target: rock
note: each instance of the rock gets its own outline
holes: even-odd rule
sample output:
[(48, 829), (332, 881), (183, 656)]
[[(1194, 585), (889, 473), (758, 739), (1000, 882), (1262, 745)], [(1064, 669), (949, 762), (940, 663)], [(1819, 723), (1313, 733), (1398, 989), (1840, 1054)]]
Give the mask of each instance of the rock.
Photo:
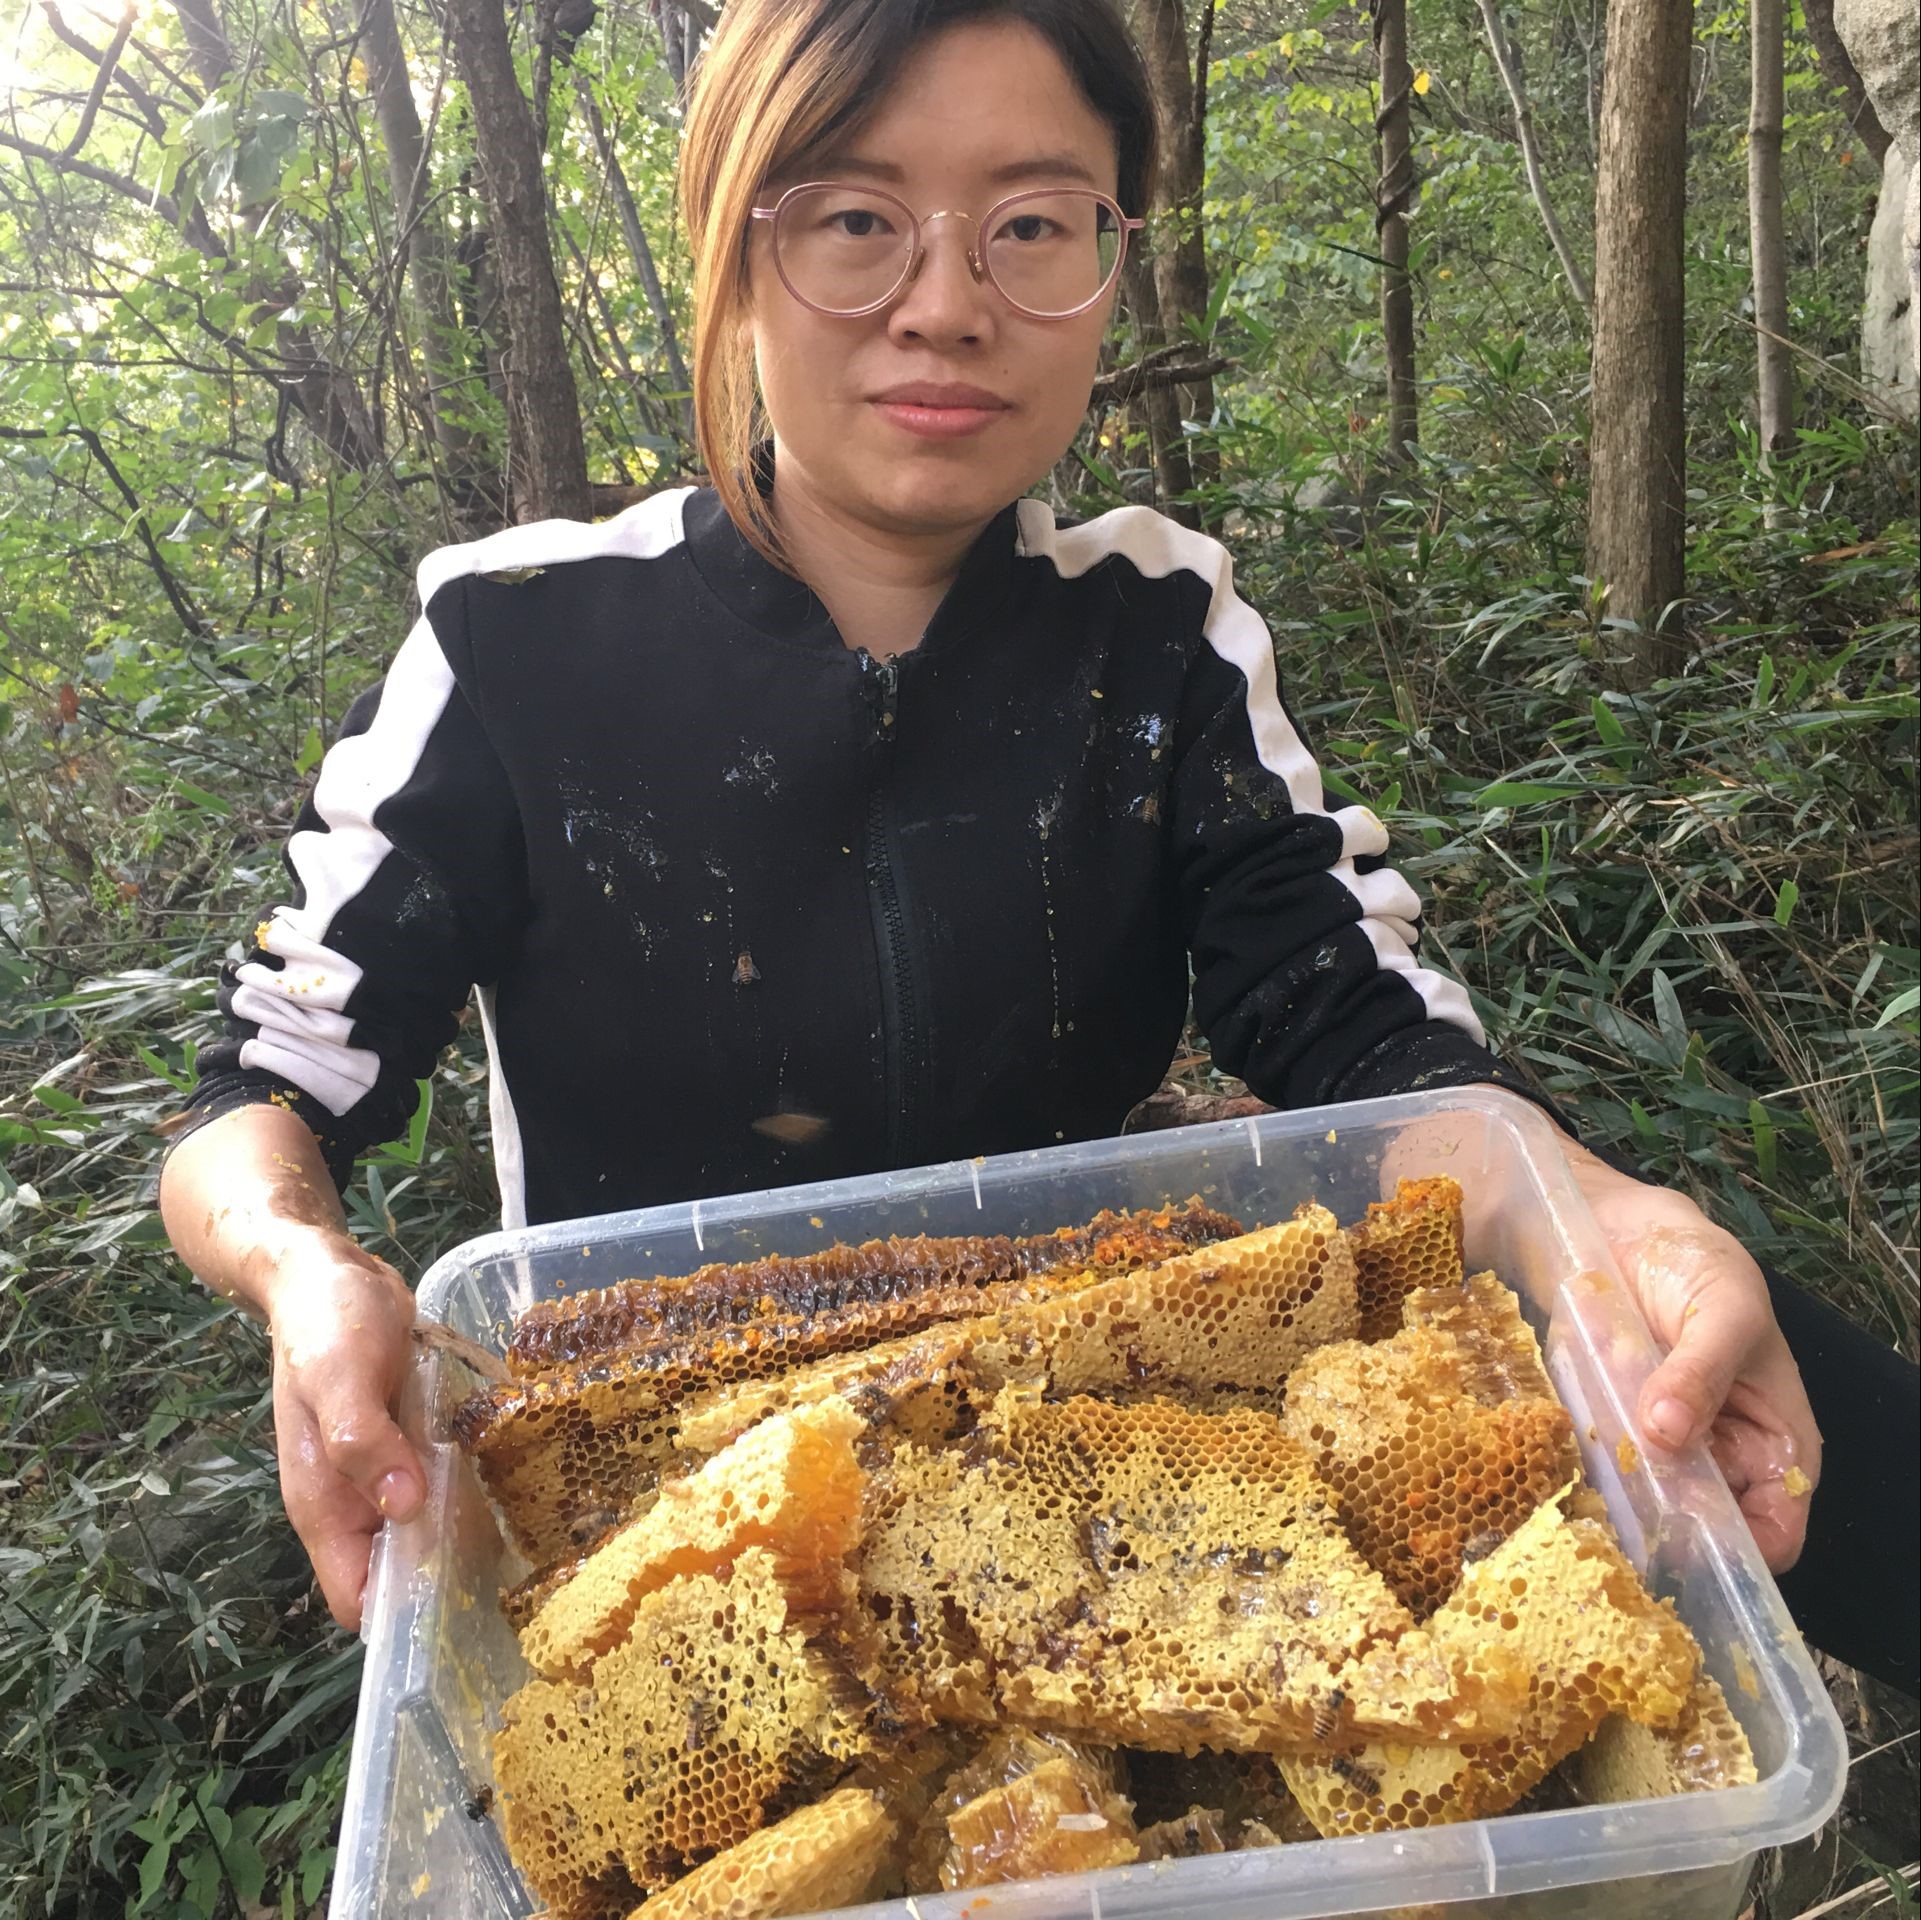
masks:
[(1887, 153), (1880, 199), (1868, 244), (1866, 289), (1862, 320), (1861, 360), (1863, 382), (1899, 414), (1912, 423), (1921, 413), (1921, 389), (1917, 385), (1917, 342), (1915, 290), (1912, 267), (1915, 245), (1913, 230), (1916, 172), (1898, 146), (1890, 146)]
[(1921, 330), (1916, 305), (1921, 302), (1921, 21), (1912, 0), (1835, 0), (1835, 23), (1876, 113), (1892, 141), (1886, 160), (1879, 207), (1869, 243), (1868, 285), (1863, 320), (1863, 376), (1910, 420), (1917, 416), (1917, 387), (1921, 382)]
[(1835, 0), (1834, 24), (1860, 75), (1864, 89), (1889, 137), (1906, 152), (1910, 168), (1921, 155), (1921, 20), (1909, 0)]

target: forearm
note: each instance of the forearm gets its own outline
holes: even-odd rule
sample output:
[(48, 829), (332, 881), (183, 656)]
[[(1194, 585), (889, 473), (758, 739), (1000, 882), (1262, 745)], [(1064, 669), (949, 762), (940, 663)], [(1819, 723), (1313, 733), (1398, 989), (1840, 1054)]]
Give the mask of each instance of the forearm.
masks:
[(159, 1196), (161, 1218), (176, 1253), (207, 1286), (265, 1322), (273, 1317), (278, 1289), (317, 1255), (374, 1268), (378, 1263), (352, 1240), (340, 1199), (312, 1130), (296, 1115), (267, 1101), (238, 1108), (198, 1128), (173, 1150), (162, 1169)]

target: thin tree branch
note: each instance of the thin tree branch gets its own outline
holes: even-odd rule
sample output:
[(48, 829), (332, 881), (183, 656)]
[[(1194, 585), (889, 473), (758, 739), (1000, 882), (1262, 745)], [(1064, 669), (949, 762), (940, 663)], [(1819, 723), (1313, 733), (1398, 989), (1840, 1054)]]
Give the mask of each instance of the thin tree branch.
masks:
[(106, 90), (112, 80), (121, 54), (131, 33), (135, 15), (133, 0), (123, 0), (123, 10), (113, 38), (100, 61), (78, 123), (62, 154), (62, 158), (72, 158), (84, 145), (91, 132)]
[(1091, 390), (1090, 405), (1120, 405), (1146, 393), (1160, 391), (1211, 378), (1237, 365), (1237, 360), (1223, 356), (1211, 356), (1198, 361), (1185, 364), (1163, 359), (1159, 364), (1136, 363), (1097, 378)]
[(1569, 285), (1584, 309), (1592, 310), (1593, 292), (1589, 278), (1570, 246), (1549, 195), (1534, 133), (1532, 108), (1498, 12), (1498, 0), (1476, 0), (1495, 62), (1512, 104), (1526, 177), (1540, 217)]
[[(64, 44), (81, 53), (97, 66), (104, 67), (109, 57), (66, 23), (59, 11), (57, 0), (42, 0), (42, 8), (53, 32)], [(168, 128), (166, 119), (158, 104), (144, 86), (123, 68), (116, 67), (113, 76), (122, 88), (140, 107), (149, 130), (163, 139)]]
[(196, 638), (212, 638), (212, 629), (196, 609), (161, 555), (147, 523), (147, 511), (106, 450), (97, 432), (83, 423), (69, 422), (59, 428), (41, 429), (0, 426), (0, 439), (27, 440), (72, 436), (80, 439), (89, 447), (132, 512), (132, 520), (147, 551), (152, 568), (183, 626)]
[(180, 224), (179, 209), (171, 197), (122, 174), (7, 131), (0, 130), (0, 146), (11, 148), (31, 158), (41, 159), (61, 171), (92, 180), (138, 202), (144, 209), (158, 214), (177, 229)]

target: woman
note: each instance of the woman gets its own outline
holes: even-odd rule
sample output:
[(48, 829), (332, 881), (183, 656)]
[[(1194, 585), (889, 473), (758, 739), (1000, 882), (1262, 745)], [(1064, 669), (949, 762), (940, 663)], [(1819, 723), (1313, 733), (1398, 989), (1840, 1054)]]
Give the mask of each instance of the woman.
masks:
[[(1028, 493), (1065, 452), (1085, 409), (1125, 247), (1152, 178), (1153, 112), (1139, 59), (1106, 0), (731, 0), (705, 59), (683, 153), (683, 201), (697, 256), (697, 423), (715, 485), (654, 496), (603, 525), (548, 520), (429, 554), (419, 574), (423, 612), (382, 683), (354, 704), (288, 848), (299, 898), (271, 913), (221, 987), (230, 1025), (163, 1173), (162, 1214), (193, 1271), (272, 1325), (283, 1497), (337, 1619), (357, 1622), (373, 1532), (418, 1507), (422, 1471), (391, 1417), (413, 1310), (406, 1285), (348, 1237), (337, 1196), (358, 1151), (396, 1133), (476, 984), (490, 1047), (495, 1152), (509, 1224), (1109, 1133), (1158, 1081), (1181, 1031), (1191, 956), (1196, 1010), (1222, 1064), (1282, 1106), (1505, 1078), (1459, 986), (1416, 962), (1418, 899), (1384, 861), (1386, 833), (1366, 809), (1325, 810), (1318, 772), (1279, 698), (1267, 632), (1234, 593), (1225, 549), (1143, 508), (1066, 526)], [(1669, 1354), (1640, 1409), (1649, 1439), (1677, 1447), (1710, 1428), (1769, 1563), (1785, 1569), (1800, 1550), (1821, 1441), (1756, 1265), (1687, 1200), (1617, 1173), (1571, 1142), (1565, 1150)]]

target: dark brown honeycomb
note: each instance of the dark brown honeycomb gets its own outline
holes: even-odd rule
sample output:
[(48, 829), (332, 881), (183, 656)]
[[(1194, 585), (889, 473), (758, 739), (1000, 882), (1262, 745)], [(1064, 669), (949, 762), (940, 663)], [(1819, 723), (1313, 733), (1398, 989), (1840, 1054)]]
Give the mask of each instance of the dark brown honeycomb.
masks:
[(1243, 1232), (1240, 1223), (1192, 1199), (1183, 1207), (1127, 1214), (1104, 1211), (1086, 1225), (1035, 1236), (899, 1237), (732, 1265), (713, 1264), (683, 1278), (638, 1279), (533, 1306), (517, 1321), (505, 1356), (513, 1373), (525, 1377), (602, 1355), (787, 1317), (809, 1320), (866, 1306), (893, 1306), (1062, 1270), (1114, 1271)]

